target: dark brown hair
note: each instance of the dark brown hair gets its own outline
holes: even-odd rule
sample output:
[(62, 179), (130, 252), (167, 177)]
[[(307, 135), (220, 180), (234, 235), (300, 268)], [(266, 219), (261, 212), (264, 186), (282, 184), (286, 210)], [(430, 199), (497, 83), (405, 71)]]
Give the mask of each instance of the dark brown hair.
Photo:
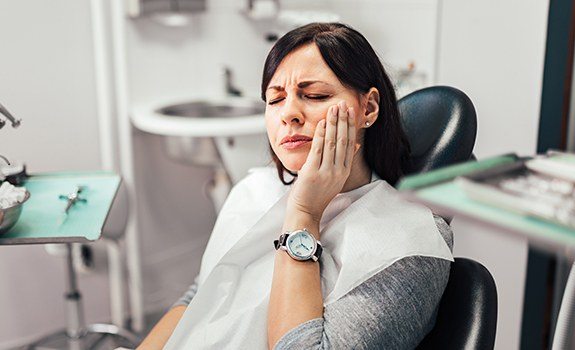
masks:
[[(270, 81), (281, 62), (289, 53), (306, 44), (313, 43), (317, 46), (325, 62), (338, 78), (343, 85), (365, 95), (373, 87), (377, 88), (380, 95), (378, 119), (365, 132), (363, 150), (363, 156), (370, 169), (393, 186), (403, 173), (402, 169), (406, 167), (409, 154), (409, 144), (401, 125), (395, 92), (392, 84), (378, 56), (364, 36), (357, 31), (346, 25), (339, 23), (311, 23), (288, 32), (277, 41), (270, 51), (265, 61), (261, 89), (261, 98), (266, 101), (265, 93)], [(295, 177), (298, 176), (285, 168), (270, 146), (272, 158), (276, 165), (280, 179), (286, 186), (294, 182), (286, 182), (284, 178), (284, 171)]]

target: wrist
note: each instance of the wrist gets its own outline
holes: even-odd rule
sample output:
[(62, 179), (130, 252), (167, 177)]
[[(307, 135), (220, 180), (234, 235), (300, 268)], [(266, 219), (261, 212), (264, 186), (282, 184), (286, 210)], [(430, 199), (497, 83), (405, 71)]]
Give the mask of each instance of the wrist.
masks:
[(296, 210), (289, 211), (288, 209), (284, 222), (282, 229), (282, 232), (291, 231), (306, 228), (316, 239), (320, 239), (319, 229), (319, 225), (321, 217), (318, 217), (309, 213)]
[(304, 206), (300, 205), (295, 202), (289, 202), (287, 206), (286, 213), (286, 217), (289, 216), (306, 218), (310, 218), (314, 222), (319, 223), (323, 214), (324, 210), (319, 207), (320, 206), (315, 205), (310, 208), (308, 206)]
[(315, 265), (319, 264), (319, 260), (315, 261), (313, 259), (305, 260), (297, 260), (291, 257), (287, 251), (282, 249), (278, 249), (276, 252), (275, 258), (276, 266), (284, 266), (287, 264), (295, 266), (308, 265)]

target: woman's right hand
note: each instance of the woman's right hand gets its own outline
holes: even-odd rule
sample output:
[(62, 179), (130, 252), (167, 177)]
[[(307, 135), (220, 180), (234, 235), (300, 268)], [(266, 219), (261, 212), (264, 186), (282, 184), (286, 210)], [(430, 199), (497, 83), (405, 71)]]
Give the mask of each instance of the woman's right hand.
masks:
[(345, 101), (341, 101), (336, 105), (329, 107), (326, 118), (317, 124), (310, 151), (304, 164), (298, 173), (298, 177), (291, 189), (288, 201), (287, 212), (291, 214), (299, 212), (309, 214), (319, 223), (324, 210), (331, 201), (343, 188), (350, 174), (353, 162), (353, 158), (359, 149), (356, 144), (356, 129), (355, 125), (356, 111), (352, 108), (348, 108)]

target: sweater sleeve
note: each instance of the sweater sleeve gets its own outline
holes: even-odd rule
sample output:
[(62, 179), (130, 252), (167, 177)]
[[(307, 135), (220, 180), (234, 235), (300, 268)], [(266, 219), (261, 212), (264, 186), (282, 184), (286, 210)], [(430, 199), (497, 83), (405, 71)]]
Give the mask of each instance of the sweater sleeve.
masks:
[(188, 289), (171, 307), (172, 308), (176, 307), (177, 306), (188, 306), (193, 298), (197, 292), (198, 288), (198, 276), (196, 276), (193, 283), (192, 283)]
[[(325, 307), (323, 317), (310, 320), (292, 329), (281, 338), (275, 346), (274, 350), (302, 349), (414, 349), (434, 325), (438, 306), (449, 277), (450, 261), (437, 258), (420, 256), (412, 256), (401, 259), (372, 277), (335, 302)], [(442, 218), (436, 216), (435, 221), (444, 239), (452, 250), (452, 231)]]

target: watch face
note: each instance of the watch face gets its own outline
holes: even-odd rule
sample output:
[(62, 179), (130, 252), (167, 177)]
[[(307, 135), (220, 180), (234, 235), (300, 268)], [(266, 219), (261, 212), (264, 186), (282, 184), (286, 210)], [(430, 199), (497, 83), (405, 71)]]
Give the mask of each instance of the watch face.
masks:
[(316, 245), (315, 241), (311, 234), (306, 231), (300, 230), (302, 231), (297, 231), (289, 235), (287, 242), (287, 246), (288, 250), (294, 258), (299, 259), (305, 260), (310, 258), (314, 252)]

